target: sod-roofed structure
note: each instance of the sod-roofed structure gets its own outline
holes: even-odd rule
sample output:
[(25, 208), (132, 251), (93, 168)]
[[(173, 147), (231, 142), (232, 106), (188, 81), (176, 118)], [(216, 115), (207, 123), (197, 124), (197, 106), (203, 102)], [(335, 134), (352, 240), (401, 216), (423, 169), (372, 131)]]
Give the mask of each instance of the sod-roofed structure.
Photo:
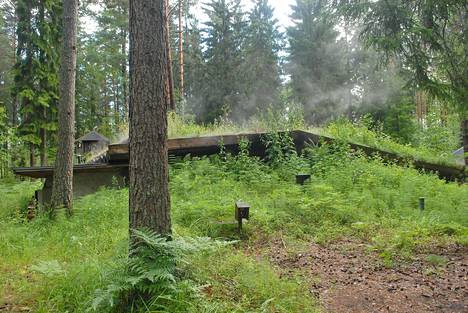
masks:
[[(77, 197), (93, 193), (102, 186), (124, 186), (128, 182), (129, 170), (129, 145), (127, 140), (121, 143), (109, 145), (99, 162), (74, 165), (74, 196)], [(262, 158), (267, 154), (266, 140), (267, 133), (252, 132), (254, 133), (227, 134), (227, 135), (174, 138), (168, 140), (168, 152), (170, 158), (184, 157), (188, 155), (193, 156), (207, 156), (217, 154), (221, 151), (221, 145), (225, 152), (236, 154), (239, 150), (239, 142), (244, 139), (249, 141), (249, 151), (250, 155)], [(435, 164), (421, 160), (411, 159), (404, 157), (392, 152), (385, 151), (364, 145), (349, 143), (350, 148), (355, 151), (360, 151), (367, 155), (379, 155), (382, 159), (406, 165), (410, 162), (415, 168), (429, 172), (437, 173), (443, 179), (450, 180), (465, 181), (466, 175), (466, 166), (453, 164), (454, 165)], [(53, 167), (35, 167), (31, 168), (15, 168), (14, 172), (18, 175), (35, 178), (45, 178), (44, 188), (36, 193), (39, 203), (46, 203), (50, 200), (54, 171)], [(286, 132), (292, 139), (297, 152), (301, 153), (306, 147), (314, 147), (324, 143), (331, 143), (336, 142), (333, 138), (300, 130)], [(93, 134), (80, 139), (97, 139), (100, 137)], [(299, 173), (291, 173), (292, 178)], [(103, 145), (107, 142), (102, 140)]]

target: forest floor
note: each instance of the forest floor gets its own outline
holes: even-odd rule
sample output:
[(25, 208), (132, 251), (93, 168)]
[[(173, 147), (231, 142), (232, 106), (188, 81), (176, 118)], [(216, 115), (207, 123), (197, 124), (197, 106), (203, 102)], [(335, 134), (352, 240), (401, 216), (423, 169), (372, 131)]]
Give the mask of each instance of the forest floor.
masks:
[(455, 244), (445, 247), (434, 247), (414, 254), (410, 260), (401, 260), (391, 266), (385, 265), (381, 256), (370, 248), (369, 244), (356, 240), (341, 240), (324, 245), (314, 243), (304, 244), (300, 247), (289, 248), (282, 238), (258, 243), (254, 253), (259, 257), (266, 257), (286, 275), (300, 275), (308, 278), (310, 294), (318, 298), (326, 312), (352, 313), (382, 312), (407, 313), (443, 312), (445, 313), (468, 312), (468, 248)]

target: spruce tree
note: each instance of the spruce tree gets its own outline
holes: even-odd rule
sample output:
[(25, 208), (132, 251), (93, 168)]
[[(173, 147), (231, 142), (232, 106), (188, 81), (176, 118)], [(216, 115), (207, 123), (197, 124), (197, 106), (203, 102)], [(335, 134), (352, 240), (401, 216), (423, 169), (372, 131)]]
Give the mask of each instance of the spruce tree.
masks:
[(242, 105), (235, 108), (235, 115), (242, 116), (250, 116), (255, 113), (258, 109), (262, 110), (269, 105), (276, 105), (279, 101), (279, 95), (281, 84), (281, 73), (279, 53), (282, 48), (282, 35), (279, 30), (277, 25), (278, 21), (273, 16), (274, 12), (268, 0), (256, 0), (255, 5), (249, 15), (249, 20), (246, 33), (245, 54), (245, 60), (243, 68), (245, 75), (245, 86), (247, 101)]
[(76, 124), (77, 138), (92, 130), (96, 127), (99, 132), (107, 136), (112, 135), (112, 129), (110, 125), (110, 117), (105, 113), (108, 105), (105, 101), (104, 94), (108, 93), (106, 81), (107, 73), (104, 58), (99, 49), (99, 44), (94, 37), (91, 37), (81, 31), (78, 40), (78, 51), (77, 62), (79, 65), (77, 69), (76, 86)]
[(102, 11), (95, 17), (98, 24), (98, 29), (94, 39), (99, 46), (98, 48), (101, 54), (102, 62), (102, 66), (104, 66), (105, 78), (106, 97), (108, 109), (106, 118), (111, 121), (113, 131), (117, 132), (120, 124), (126, 123), (128, 114), (128, 84), (127, 65), (128, 53), (127, 49), (128, 39), (128, 0), (106, 0), (102, 2)]
[[(415, 87), (423, 89), (433, 96), (451, 104), (461, 118), (462, 145), (466, 148), (464, 152), (468, 153), (468, 58), (467, 59), (468, 25), (467, 18), (468, 2), (448, 0), (430, 1), (403, 0), (387, 1), (382, 0), (363, 2), (358, 0), (335, 0), (343, 13), (364, 24), (360, 34), (368, 45), (383, 53), (385, 63), (392, 62), (396, 58), (400, 60), (405, 68), (411, 72), (410, 84)], [(468, 164), (468, 154), (464, 162)]]
[(41, 164), (45, 165), (47, 158), (47, 131), (53, 131), (56, 127), (55, 118), (57, 104), (58, 84), (58, 71), (60, 28), (60, 19), (61, 11), (60, 0), (18, 0), (16, 8), (18, 40), (15, 69), (15, 81), (12, 95), (18, 99), (21, 114), (20, 133), (24, 141), (30, 144), (30, 165), (34, 167), (36, 156), (36, 147), (41, 146)]
[(291, 83), (295, 97), (305, 108), (305, 116), (308, 121), (314, 123), (323, 122), (342, 110), (346, 105), (349, 93), (345, 86), (348, 79), (345, 62), (346, 58), (344, 54), (345, 48), (344, 44), (338, 40), (338, 32), (335, 28), (337, 21), (328, 11), (329, 0), (297, 0), (296, 4), (292, 6), (293, 10), (292, 18), (294, 25), (288, 28), (287, 32), (290, 46), (288, 64), (288, 72), (291, 76)]
[(6, 113), (10, 125), (16, 126), (18, 118), (17, 112), (18, 114), (17, 102), (14, 96), (12, 96), (11, 91), (14, 77), (12, 71), (14, 65), (16, 60), (16, 15), (14, 3), (9, 1), (0, 4), (0, 55), (2, 56), (0, 59), (0, 103), (4, 103), (6, 110), (5, 115)]
[(77, 85), (76, 121), (78, 136), (79, 136), (96, 128), (106, 136), (112, 137), (126, 127), (128, 119), (128, 36), (128, 0), (105, 0), (100, 3), (100, 10), (87, 13), (94, 17), (98, 27), (95, 32), (88, 34), (81, 28), (78, 40), (79, 49), (78, 54)]
[(204, 58), (206, 63), (206, 71), (205, 82), (202, 92), (202, 99), (198, 108), (198, 120), (205, 122), (211, 122), (220, 117), (231, 113), (245, 98), (245, 94), (242, 89), (244, 77), (242, 70), (243, 57), (242, 52), (244, 38), (245, 24), (244, 15), (241, 10), (240, 0), (213, 0), (205, 5), (204, 10), (210, 20), (206, 22), (204, 31), (206, 50), (204, 54)]
[(185, 31), (185, 40), (184, 44), (185, 56), (184, 68), (185, 94), (185, 101), (180, 108), (182, 114), (196, 112), (199, 103), (201, 103), (203, 86), (206, 78), (205, 73), (205, 65), (202, 47), (202, 41), (201, 32), (198, 26), (198, 21), (192, 17), (187, 24)]

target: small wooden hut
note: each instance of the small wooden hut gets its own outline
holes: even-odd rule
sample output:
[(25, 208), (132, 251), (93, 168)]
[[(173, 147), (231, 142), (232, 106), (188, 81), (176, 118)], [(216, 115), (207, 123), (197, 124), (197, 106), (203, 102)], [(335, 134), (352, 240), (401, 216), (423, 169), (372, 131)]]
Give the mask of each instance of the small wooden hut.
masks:
[(110, 143), (110, 140), (104, 136), (93, 130), (93, 131), (76, 140), (76, 155), (83, 155), (96, 152), (102, 151), (107, 149)]

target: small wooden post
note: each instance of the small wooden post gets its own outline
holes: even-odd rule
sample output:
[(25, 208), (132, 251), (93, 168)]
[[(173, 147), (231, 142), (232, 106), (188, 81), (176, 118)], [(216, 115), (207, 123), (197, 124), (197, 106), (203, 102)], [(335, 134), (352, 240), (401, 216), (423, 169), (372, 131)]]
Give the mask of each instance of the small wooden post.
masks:
[(250, 205), (241, 201), (237, 201), (235, 204), (235, 218), (238, 222), (238, 230), (239, 236), (241, 236), (242, 228), (242, 220), (245, 219), (249, 220), (249, 213)]

